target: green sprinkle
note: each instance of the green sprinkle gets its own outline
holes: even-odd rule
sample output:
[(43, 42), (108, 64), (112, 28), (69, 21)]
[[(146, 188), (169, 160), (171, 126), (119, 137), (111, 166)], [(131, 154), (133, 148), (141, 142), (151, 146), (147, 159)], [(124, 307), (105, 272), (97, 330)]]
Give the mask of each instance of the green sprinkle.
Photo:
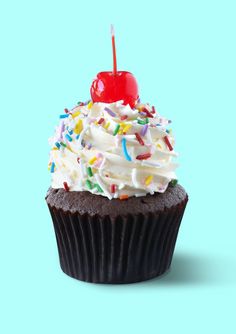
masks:
[(90, 178), (91, 176), (92, 178), (93, 174), (91, 167), (87, 167), (87, 173)]
[(120, 128), (120, 126), (118, 123), (113, 133), (113, 136), (117, 135), (118, 132)]
[(145, 125), (146, 124), (146, 120), (142, 120), (138, 119), (138, 124)]
[(149, 118), (146, 118), (146, 124), (150, 123), (149, 122)]
[(99, 192), (103, 192), (103, 190), (100, 186), (100, 185), (96, 183), (95, 185), (94, 183), (94, 187), (96, 187)]
[(61, 142), (60, 141), (60, 145), (64, 147), (67, 147), (65, 143)]
[(91, 191), (92, 187), (92, 182), (91, 184), (90, 180), (86, 180), (86, 185)]
[(177, 179), (173, 179), (170, 183), (172, 187), (173, 185), (173, 187), (177, 185), (178, 181)]

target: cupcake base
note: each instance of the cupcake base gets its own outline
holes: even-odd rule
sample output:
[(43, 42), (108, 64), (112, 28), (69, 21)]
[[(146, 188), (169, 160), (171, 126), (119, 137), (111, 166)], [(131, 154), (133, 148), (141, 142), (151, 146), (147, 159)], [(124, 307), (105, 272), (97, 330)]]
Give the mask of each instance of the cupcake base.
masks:
[(46, 199), (53, 221), (58, 248), (61, 268), (68, 275), (79, 280), (97, 283), (132, 283), (147, 280), (163, 274), (169, 269), (174, 251), (178, 231), (188, 198), (182, 186), (178, 185), (174, 187), (169, 186), (165, 193), (136, 198), (132, 197), (125, 201), (113, 199), (111, 201), (104, 197), (86, 192), (66, 192), (62, 189), (49, 189)]

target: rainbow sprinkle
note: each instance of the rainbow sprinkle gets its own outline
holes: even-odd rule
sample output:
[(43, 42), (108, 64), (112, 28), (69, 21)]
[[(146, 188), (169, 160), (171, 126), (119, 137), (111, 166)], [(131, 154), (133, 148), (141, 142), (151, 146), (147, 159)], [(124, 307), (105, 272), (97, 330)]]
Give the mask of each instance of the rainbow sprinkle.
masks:
[(97, 188), (98, 192), (101, 192), (102, 194), (103, 190), (98, 183), (95, 183), (94, 186), (95, 187)]
[(85, 183), (86, 183), (86, 186), (89, 187), (87, 188), (91, 190), (92, 189), (92, 185), (91, 181), (87, 179)]
[(66, 134), (65, 137), (67, 140), (71, 142), (73, 140), (71, 136), (68, 134)]
[(110, 122), (107, 122), (105, 126), (103, 127), (107, 130), (109, 128), (110, 124)]
[(55, 168), (55, 164), (56, 163), (52, 162), (50, 170), (51, 173), (54, 173)]
[(144, 137), (146, 135), (148, 128), (148, 124), (145, 124), (142, 128), (140, 132), (140, 135)]
[(93, 105), (93, 103), (94, 102), (90, 101), (87, 106), (88, 109), (91, 109)]
[(63, 184), (65, 191), (69, 192), (69, 187), (67, 183), (68, 182), (63, 182)]
[(151, 176), (150, 174), (145, 180), (145, 184), (146, 186), (150, 185), (151, 181), (152, 183), (153, 178), (152, 174)]
[(80, 115), (81, 112), (80, 111), (76, 111), (78, 112), (74, 112), (72, 115), (72, 118), (75, 118)]
[(90, 165), (94, 164), (94, 163), (97, 159), (97, 157), (95, 156), (93, 157), (88, 161)]
[(174, 150), (173, 149), (172, 145), (171, 145), (168, 137), (166, 136), (163, 137), (163, 138), (166, 144), (170, 151)]
[(87, 167), (87, 173), (90, 178), (91, 176), (92, 178), (93, 174), (91, 167)]
[(98, 122), (96, 123), (100, 125), (101, 124), (106, 120), (104, 118), (100, 118)]
[(117, 124), (115, 129), (113, 133), (113, 136), (117, 135), (118, 132), (120, 128), (120, 124)]
[(106, 107), (104, 109), (110, 116), (115, 117), (116, 117), (116, 114), (110, 109)]
[(60, 141), (60, 145), (64, 147), (68, 147), (67, 146), (65, 143), (61, 142)]
[(124, 195), (120, 195), (119, 198), (121, 200), (126, 200), (130, 197), (126, 194), (122, 194)]
[(63, 114), (58, 117), (61, 119), (69, 117), (69, 114)]
[(145, 160), (151, 157), (151, 153), (147, 152), (149, 153), (141, 154), (137, 156), (136, 157), (137, 160)]
[(81, 119), (79, 119), (79, 120), (75, 126), (74, 131), (76, 134), (80, 134), (83, 129), (83, 123)]
[(111, 184), (110, 189), (111, 189), (111, 193), (115, 193), (116, 191), (116, 185), (115, 184)]
[(126, 160), (131, 161), (131, 157), (129, 155), (127, 151), (126, 143), (126, 139), (124, 138), (122, 138), (122, 147), (124, 155), (126, 159)]
[(60, 145), (57, 141), (55, 144), (55, 146), (59, 149), (60, 149)]
[(126, 125), (123, 129), (123, 132), (124, 134), (128, 132), (127, 131), (133, 126), (130, 124)]
[(140, 144), (141, 145), (143, 146), (144, 144), (144, 142), (139, 134), (139, 133), (136, 132), (135, 135), (137, 140)]

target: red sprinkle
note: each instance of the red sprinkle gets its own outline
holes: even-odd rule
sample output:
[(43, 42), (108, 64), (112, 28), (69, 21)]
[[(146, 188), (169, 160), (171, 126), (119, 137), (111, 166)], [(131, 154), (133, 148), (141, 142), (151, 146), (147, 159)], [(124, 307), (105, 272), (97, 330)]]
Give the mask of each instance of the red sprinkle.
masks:
[(172, 145), (171, 145), (169, 140), (167, 136), (164, 136), (163, 138), (170, 151), (174, 150), (173, 149)]
[(122, 121), (127, 119), (129, 117), (126, 115), (121, 116), (120, 118)]
[(115, 193), (116, 189), (116, 185), (115, 184), (111, 184), (111, 193)]
[(104, 118), (100, 118), (98, 122), (98, 124), (102, 124), (104, 122)]
[(68, 182), (64, 182), (63, 184), (65, 191), (69, 192), (67, 191), (69, 191), (69, 187), (67, 183)]
[(156, 107), (152, 106), (152, 114), (155, 114), (156, 112), (155, 108)]
[(80, 157), (78, 157), (77, 160), (78, 163), (80, 163)]
[(69, 113), (69, 111), (66, 107), (64, 110), (65, 113)]
[(144, 142), (139, 134), (139, 133), (136, 132), (135, 134), (137, 141), (141, 144), (139, 145), (144, 145)]
[(145, 107), (141, 110), (146, 113), (147, 117), (153, 118), (153, 116)]
[(136, 155), (136, 159), (141, 160), (145, 160), (151, 157), (151, 153), (148, 152), (148, 153), (138, 155), (137, 157)]
[(129, 196), (125, 194), (121, 195), (120, 195), (119, 199), (121, 200), (125, 200), (129, 198)]

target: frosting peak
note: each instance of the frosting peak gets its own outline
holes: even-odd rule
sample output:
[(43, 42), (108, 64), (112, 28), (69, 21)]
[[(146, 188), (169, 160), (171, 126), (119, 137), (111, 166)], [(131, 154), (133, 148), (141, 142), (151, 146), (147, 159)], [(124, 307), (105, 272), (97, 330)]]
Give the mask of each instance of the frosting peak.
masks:
[(52, 174), (52, 188), (64, 188), (68, 191), (86, 191), (105, 196), (110, 199), (115, 198), (125, 199), (131, 196), (144, 196), (148, 193), (164, 192), (171, 180), (176, 179), (175, 171), (177, 164), (171, 161), (177, 154), (173, 151), (174, 139), (171, 131), (166, 128), (170, 121), (160, 116), (149, 104), (138, 103), (132, 110), (129, 105), (123, 105), (121, 100), (114, 103), (97, 103), (79, 104), (70, 111), (60, 116), (60, 122), (56, 129), (55, 134), (49, 141), (51, 146), (49, 168)]

